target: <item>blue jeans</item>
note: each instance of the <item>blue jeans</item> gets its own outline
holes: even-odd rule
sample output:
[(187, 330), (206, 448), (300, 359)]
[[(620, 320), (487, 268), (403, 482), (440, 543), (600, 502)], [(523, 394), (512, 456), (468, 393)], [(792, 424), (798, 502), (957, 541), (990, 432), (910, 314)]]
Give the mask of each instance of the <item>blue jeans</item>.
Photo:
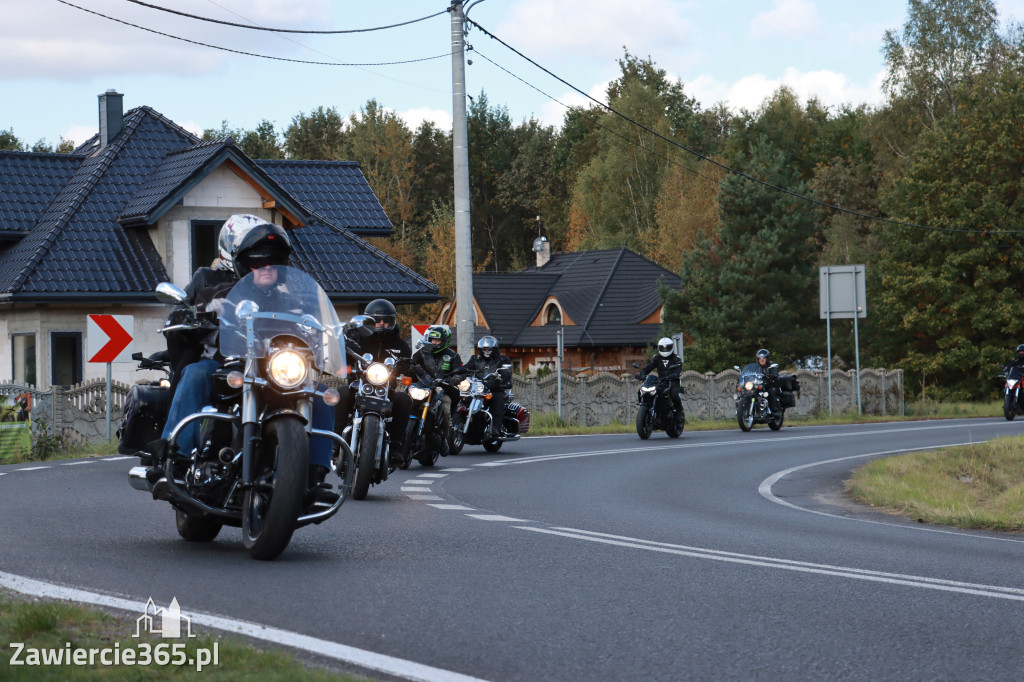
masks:
[[(219, 364), (213, 359), (202, 359), (185, 367), (175, 391), (162, 435), (164, 439), (168, 438), (176, 425), (184, 418), (199, 411), (204, 406), (209, 404), (214, 387), (213, 375)], [(329, 468), (333, 442), (329, 439), (317, 436), (310, 439), (310, 464), (320, 465)], [(179, 434), (177, 441), (178, 451), (187, 456), (200, 445), (200, 422), (196, 421), (186, 426)], [(322, 399), (313, 399), (312, 419), (314, 428), (329, 431), (333, 431), (334, 409), (324, 403)]]

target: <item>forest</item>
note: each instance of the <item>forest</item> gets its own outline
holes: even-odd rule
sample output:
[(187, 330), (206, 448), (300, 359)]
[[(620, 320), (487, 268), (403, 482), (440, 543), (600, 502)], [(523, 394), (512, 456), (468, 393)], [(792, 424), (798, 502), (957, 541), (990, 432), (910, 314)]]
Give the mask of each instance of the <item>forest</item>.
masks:
[[(782, 87), (753, 111), (733, 112), (720, 103), (706, 108), (653, 60), (625, 49), (603, 105), (570, 109), (559, 127), (545, 126), (534, 119), (516, 122), (483, 91), (472, 98), (468, 109), (473, 260), (477, 270), (518, 270), (533, 263), (532, 241), (541, 231), (559, 252), (626, 246), (682, 276), (682, 291), (666, 291), (664, 332), (686, 335), (686, 369), (721, 371), (765, 346), (785, 366), (816, 367), (826, 353), (825, 323), (818, 311), (818, 267), (864, 263), (867, 275), (867, 317), (859, 322), (861, 366), (905, 369), (908, 396), (959, 400), (994, 396), (995, 377), (1024, 335), (1024, 32), (1019, 24), (1002, 25), (992, 0), (909, 0), (906, 24), (879, 37), (886, 68), (884, 105), (851, 104), (831, 109)], [(284, 128), (264, 119), (254, 130), (232, 128), (228, 121), (204, 132), (205, 140), (231, 136), (251, 158), (357, 160), (395, 227), (394, 237), (375, 244), (439, 285), (446, 300), (454, 294), (452, 135), (428, 122), (413, 131), (384, 103), (372, 99), (346, 117), (331, 105), (296, 114)], [(855, 346), (849, 320), (832, 323), (833, 363), (852, 368)], [(10, 130), (0, 130), (0, 149), (69, 152), (71, 144), (27, 146)], [(407, 313), (427, 321), (443, 302)]]

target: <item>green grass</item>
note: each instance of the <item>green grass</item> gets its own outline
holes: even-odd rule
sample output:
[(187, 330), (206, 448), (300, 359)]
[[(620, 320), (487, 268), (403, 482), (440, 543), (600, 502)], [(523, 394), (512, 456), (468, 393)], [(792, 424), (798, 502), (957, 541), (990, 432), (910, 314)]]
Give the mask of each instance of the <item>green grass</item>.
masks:
[[(89, 681), (170, 680), (195, 676), (214, 681), (254, 680), (276, 682), (307, 680), (314, 682), (356, 682), (365, 679), (312, 667), (281, 651), (265, 651), (249, 646), (237, 637), (205, 634), (194, 639), (164, 640), (154, 636), (134, 637), (137, 616), (116, 615), (63, 602), (33, 600), (17, 594), (0, 591), (0, 679), (39, 681)], [(118, 644), (121, 652), (127, 649), (139, 651), (144, 642), (154, 647), (162, 643), (185, 643), (185, 655), (195, 659), (198, 648), (211, 649), (217, 644), (219, 664), (207, 666), (197, 675), (194, 666), (153, 666), (102, 666), (97, 656), (94, 665), (11, 666), (9, 662), (16, 650), (8, 645), (15, 642), (26, 644), (20, 660), (25, 660), (29, 648), (60, 650), (70, 643), (72, 649), (109, 649)]]
[(849, 494), (859, 502), (929, 523), (954, 526), (959, 528), (1010, 531), (1024, 531), (1024, 437), (1006, 437), (978, 444), (917, 453), (876, 460), (857, 470), (846, 483)]

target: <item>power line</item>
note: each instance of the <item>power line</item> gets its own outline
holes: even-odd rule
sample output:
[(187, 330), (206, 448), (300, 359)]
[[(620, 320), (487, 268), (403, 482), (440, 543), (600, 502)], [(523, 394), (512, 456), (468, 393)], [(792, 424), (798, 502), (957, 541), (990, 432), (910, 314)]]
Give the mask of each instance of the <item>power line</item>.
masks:
[(348, 66), (355, 67), (400, 65), (428, 61), (445, 57), (450, 57), (450, 52), (430, 57), (397, 61), (369, 63), (351, 63), (314, 61), (280, 57), (248, 52), (201, 42), (162, 32), (125, 21), (74, 4), (65, 0), (57, 0), (57, 2), (112, 21), (155, 34), (195, 45), (241, 55), (286, 62), (303, 64), (329, 66)]
[(125, 0), (128, 2), (152, 9), (169, 13), (196, 20), (247, 29), (284, 33), (311, 34), (343, 34), (369, 32), (391, 29), (423, 21), (447, 13), (447, 9), (427, 16), (389, 25), (358, 29), (330, 30), (315, 30), (270, 28), (256, 25), (236, 23), (192, 14), (136, 0)]
[(941, 232), (979, 234), (1024, 234), (1024, 230), (980, 230), (936, 227), (905, 222), (893, 219), (868, 214), (834, 205), (775, 185), (728, 166), (663, 135), (596, 99), (527, 56), (467, 17), (466, 22), (473, 25), (488, 37), (496, 41), (518, 56), (609, 112), (625, 120), (631, 124), (703, 160), (738, 176), (804, 201), (839, 212), (867, 219), (905, 227)]

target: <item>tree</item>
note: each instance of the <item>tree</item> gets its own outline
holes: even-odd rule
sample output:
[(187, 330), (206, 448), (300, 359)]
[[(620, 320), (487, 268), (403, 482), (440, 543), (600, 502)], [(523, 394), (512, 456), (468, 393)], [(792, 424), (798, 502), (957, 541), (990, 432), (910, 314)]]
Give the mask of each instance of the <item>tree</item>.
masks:
[(20, 139), (13, 133), (13, 129), (6, 130), (0, 130), (0, 150), (7, 151), (24, 151), (24, 145)]
[(202, 138), (206, 141), (231, 137), (247, 156), (254, 159), (282, 159), (284, 155), (279, 137), (272, 122), (263, 118), (255, 130), (246, 130), (242, 128), (233, 129), (226, 120), (222, 120), (220, 129), (204, 129)]
[(301, 113), (295, 116), (285, 133), (285, 148), (288, 158), (311, 160), (347, 160), (349, 156), (344, 127), (344, 120), (335, 108), (319, 107), (308, 115)]

